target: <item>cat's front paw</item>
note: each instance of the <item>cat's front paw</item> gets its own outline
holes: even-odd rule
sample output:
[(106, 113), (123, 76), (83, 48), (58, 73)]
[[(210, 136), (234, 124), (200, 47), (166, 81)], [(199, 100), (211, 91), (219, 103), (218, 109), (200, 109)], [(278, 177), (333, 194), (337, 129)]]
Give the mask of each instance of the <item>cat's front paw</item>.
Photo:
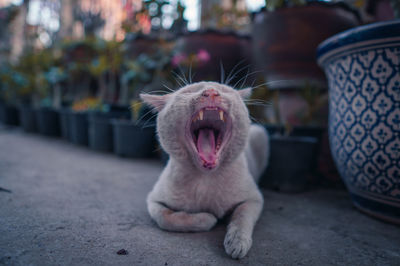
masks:
[(209, 213), (204, 212), (200, 213), (193, 214), (195, 215), (196, 223), (197, 227), (195, 231), (208, 231), (212, 228), (214, 227), (217, 222), (217, 219), (213, 214)]
[(252, 240), (251, 236), (240, 230), (236, 227), (229, 227), (226, 236), (225, 235), (224, 245), (226, 253), (229, 255), (234, 259), (240, 259), (244, 257), (248, 252), (252, 244)]

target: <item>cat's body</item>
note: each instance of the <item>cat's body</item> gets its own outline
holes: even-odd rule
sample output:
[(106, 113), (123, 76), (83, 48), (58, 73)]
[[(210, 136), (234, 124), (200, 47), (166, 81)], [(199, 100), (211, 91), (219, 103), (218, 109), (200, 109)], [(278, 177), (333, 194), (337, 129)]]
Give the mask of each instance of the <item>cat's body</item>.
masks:
[(171, 94), (162, 96), (142, 95), (143, 100), (155, 107), (159, 112), (157, 122), (160, 141), (163, 147), (170, 155), (170, 159), (168, 163), (147, 199), (148, 209), (151, 216), (162, 229), (173, 231), (191, 232), (210, 230), (218, 220), (231, 213), (231, 217), (224, 243), (226, 252), (234, 258), (241, 258), (246, 255), (252, 244), (252, 232), (263, 206), (263, 198), (255, 182), (266, 166), (269, 151), (268, 136), (266, 132), (262, 127), (250, 124), (247, 110), (241, 97), (250, 92), (245, 90), (237, 92), (228, 86), (212, 82), (201, 82), (189, 85)]

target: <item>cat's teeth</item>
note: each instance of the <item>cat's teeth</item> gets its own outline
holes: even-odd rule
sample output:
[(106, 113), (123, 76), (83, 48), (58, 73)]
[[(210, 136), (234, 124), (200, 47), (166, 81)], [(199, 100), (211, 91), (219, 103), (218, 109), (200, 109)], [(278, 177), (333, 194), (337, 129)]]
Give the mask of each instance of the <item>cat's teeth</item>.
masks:
[(203, 116), (204, 116), (203, 110), (200, 110), (199, 115), (199, 119), (202, 120), (203, 120)]
[(224, 113), (221, 109), (219, 112), (219, 114), (220, 120), (224, 121)]

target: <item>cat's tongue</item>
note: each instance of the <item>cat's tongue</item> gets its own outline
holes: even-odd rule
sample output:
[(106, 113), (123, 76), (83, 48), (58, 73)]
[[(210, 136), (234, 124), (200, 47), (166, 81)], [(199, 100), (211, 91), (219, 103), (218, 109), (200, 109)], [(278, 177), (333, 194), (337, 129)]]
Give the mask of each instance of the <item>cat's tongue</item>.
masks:
[(216, 151), (214, 133), (212, 129), (200, 129), (199, 132), (197, 143), (197, 148), (201, 159), (202, 159), (207, 162), (206, 163), (210, 164), (214, 164), (216, 159)]

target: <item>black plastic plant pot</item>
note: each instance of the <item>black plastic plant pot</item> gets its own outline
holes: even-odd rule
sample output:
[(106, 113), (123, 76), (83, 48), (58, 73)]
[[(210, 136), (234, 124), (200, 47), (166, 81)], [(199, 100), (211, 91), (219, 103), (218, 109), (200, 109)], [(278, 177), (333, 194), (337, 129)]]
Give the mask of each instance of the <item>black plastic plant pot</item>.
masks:
[(260, 186), (283, 192), (300, 192), (305, 190), (307, 186), (309, 174), (311, 173), (314, 155), (315, 151), (316, 151), (317, 139), (312, 137), (295, 137), (271, 136), (270, 143), (270, 157), (268, 166), (260, 181)]
[(71, 112), (69, 116), (70, 135), (70, 139), (72, 143), (79, 145), (87, 146), (88, 144), (88, 112)]
[(56, 110), (46, 107), (42, 107), (44, 108), (39, 108), (36, 112), (36, 116), (38, 132), (43, 135), (55, 137), (60, 135), (59, 114)]
[(19, 117), (21, 126), (24, 131), (32, 133), (33, 132), (37, 132), (36, 112), (32, 106), (28, 105), (20, 105), (18, 109), (19, 109)]
[(70, 116), (72, 111), (68, 108), (64, 108), (59, 111), (60, 116), (60, 121), (61, 137), (67, 140), (71, 140), (70, 120)]
[[(316, 138), (317, 142), (315, 146), (315, 151), (313, 154), (312, 164), (311, 169), (312, 167), (312, 172), (316, 172), (317, 171), (318, 163), (318, 157), (321, 146), (321, 143), (323, 134), (326, 130), (326, 128), (317, 126), (296, 126), (292, 128), (292, 129), (289, 136), (294, 137), (309, 137)], [(265, 124), (264, 126), (267, 130), (271, 136), (278, 134), (279, 135), (284, 135), (285, 133), (285, 126)]]
[(130, 120), (116, 119), (112, 120), (113, 130), (113, 134), (114, 152), (118, 155), (124, 157), (143, 158), (147, 158), (151, 157), (155, 155), (155, 126), (149, 126), (139, 125)]
[(2, 103), (0, 106), (0, 121), (5, 124), (8, 125), (14, 126), (18, 126), (20, 121), (19, 122), (19, 117), (18, 110), (15, 106), (9, 105)]
[(95, 150), (105, 152), (109, 152), (113, 151), (113, 130), (111, 122), (112, 119), (121, 118), (125, 118), (129, 119), (129, 112), (116, 111), (107, 113), (95, 112), (89, 114), (89, 129), (88, 133), (89, 141), (89, 147)]
[[(290, 133), (290, 136), (313, 137), (317, 138), (318, 141), (320, 141), (324, 132), (327, 130), (323, 127), (315, 126), (297, 126), (293, 127)], [(270, 135), (278, 134), (283, 135), (284, 135), (285, 131), (285, 127), (280, 125), (276, 125), (266, 124), (263, 126), (266, 128)]]

